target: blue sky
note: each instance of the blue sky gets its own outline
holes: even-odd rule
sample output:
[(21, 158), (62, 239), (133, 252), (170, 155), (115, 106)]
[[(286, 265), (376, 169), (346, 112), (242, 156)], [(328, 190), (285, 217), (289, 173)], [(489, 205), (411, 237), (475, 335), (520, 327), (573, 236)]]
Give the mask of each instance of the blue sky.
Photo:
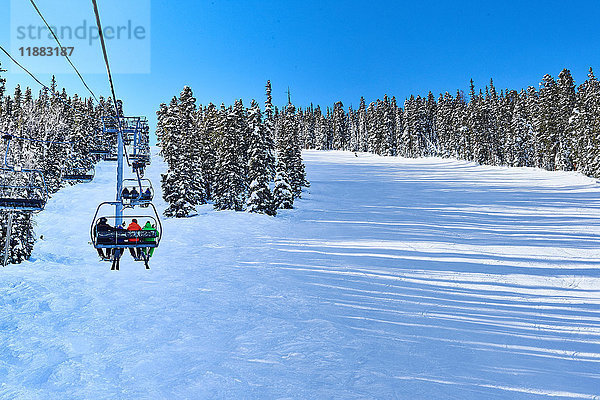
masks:
[[(361, 96), (371, 101), (386, 94), (395, 95), (401, 103), (409, 94), (426, 94), (430, 89), (436, 94), (446, 91), (467, 90), (471, 77), (480, 88), (493, 78), (498, 89), (537, 85), (546, 72), (556, 76), (563, 67), (570, 68), (578, 84), (585, 80), (589, 66), (600, 68), (600, 2), (518, 1), (345, 1), (233, 1), (229, 0), (209, 1), (193, 0), (165, 1), (151, 0), (151, 74), (115, 74), (116, 93), (125, 100), (127, 113), (149, 116), (152, 122), (159, 103), (168, 101), (186, 85), (191, 85), (199, 103), (232, 103), (235, 98), (264, 100), (264, 81), (272, 80), (275, 104), (285, 104), (287, 86), (291, 89), (293, 102), (301, 107), (312, 103), (327, 106), (340, 99), (346, 105), (357, 105)], [(71, 74), (58, 74), (59, 83), (71, 92), (85, 93), (82, 84)], [(101, 74), (85, 74), (95, 92), (108, 94), (107, 78)], [(10, 89), (18, 82), (35, 86), (23, 74), (8, 74)], [(9, 25), (0, 23), (0, 40), (5, 44), (9, 37)], [(0, 57), (2, 64), (7, 66), (7, 59)], [(47, 83), (50, 75), (40, 76)]]

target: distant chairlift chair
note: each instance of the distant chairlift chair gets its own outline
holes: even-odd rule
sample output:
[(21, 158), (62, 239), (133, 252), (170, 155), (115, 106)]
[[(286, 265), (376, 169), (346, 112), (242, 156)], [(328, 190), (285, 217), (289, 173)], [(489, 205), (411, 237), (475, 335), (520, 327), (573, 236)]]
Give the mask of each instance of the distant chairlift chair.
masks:
[(31, 212), (38, 212), (43, 210), (46, 204), (48, 197), (47, 189), (43, 173), (37, 170), (25, 169), (18, 167), (2, 167), (0, 170), (0, 210)]
[(77, 182), (88, 183), (92, 181), (95, 175), (95, 169), (93, 166), (89, 168), (64, 168), (62, 175), (62, 181)]
[(89, 154), (93, 156), (99, 156), (104, 160), (106, 161), (107, 157), (109, 157), (111, 153), (109, 150), (99, 149), (93, 149), (89, 151)]
[(125, 179), (123, 182), (123, 190), (122, 195), (123, 203), (127, 205), (139, 205), (143, 207), (148, 206), (154, 197), (154, 190), (151, 181), (148, 179), (140, 179), (139, 181), (136, 179)]

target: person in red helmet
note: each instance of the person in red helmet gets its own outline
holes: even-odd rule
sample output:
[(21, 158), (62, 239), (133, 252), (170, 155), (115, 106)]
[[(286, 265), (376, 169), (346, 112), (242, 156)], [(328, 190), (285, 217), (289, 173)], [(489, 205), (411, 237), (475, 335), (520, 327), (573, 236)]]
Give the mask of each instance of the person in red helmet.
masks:
[[(140, 225), (138, 224), (137, 219), (132, 219), (132, 221), (127, 228), (128, 231), (141, 231), (142, 229)], [(131, 254), (134, 259), (138, 259), (141, 257), (141, 253), (142, 249), (140, 248), (129, 248)], [(141, 240), (138, 238), (130, 238), (129, 240), (128, 238), (128, 243), (134, 244), (138, 244)]]

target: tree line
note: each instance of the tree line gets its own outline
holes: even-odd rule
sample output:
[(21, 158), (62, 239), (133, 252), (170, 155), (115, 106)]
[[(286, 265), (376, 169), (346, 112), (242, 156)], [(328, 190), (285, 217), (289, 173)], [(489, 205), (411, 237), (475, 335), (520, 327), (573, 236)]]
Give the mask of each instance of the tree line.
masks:
[(341, 101), (326, 109), (312, 106), (298, 110), (302, 146), (307, 149), (364, 151), (381, 155), (411, 157), (439, 156), (456, 158), (489, 165), (495, 165), (536, 167), (551, 170), (579, 171), (589, 176), (600, 177), (600, 85), (591, 68), (587, 80), (577, 88), (569, 70), (563, 69), (555, 80), (551, 75), (544, 75), (538, 89), (532, 86), (522, 90), (502, 90), (499, 94), (491, 79), (488, 86), (477, 91), (472, 79), (468, 99), (460, 89), (454, 96), (447, 92), (436, 97), (431, 92), (425, 97), (411, 96), (404, 101), (403, 107), (398, 106), (395, 98), (384, 97), (367, 105), (362, 97), (358, 108), (345, 110)]
[(191, 88), (186, 86), (178, 97), (174, 97), (168, 105), (163, 102), (157, 112), (157, 136), (162, 156), (169, 167), (161, 181), (163, 196), (169, 206), (163, 214), (168, 217), (186, 217), (194, 214), (196, 206), (210, 202), (216, 210), (234, 210), (276, 215), (278, 209), (293, 208), (294, 200), (301, 197), (303, 187), (308, 186), (301, 152), (300, 127), (299, 115), (291, 101), (281, 112), (272, 104), (271, 85), (268, 80), (266, 87), (266, 99), (263, 113), (258, 103), (254, 99), (248, 108), (239, 99), (232, 105), (197, 105)]
[[(65, 186), (73, 184), (62, 181), (61, 177), (64, 170), (70, 168), (88, 168), (98, 161), (99, 157), (88, 154), (90, 148), (109, 150), (116, 144), (116, 138), (103, 137), (99, 134), (100, 124), (100, 117), (113, 108), (111, 100), (99, 99), (101, 104), (94, 106), (91, 98), (82, 98), (76, 94), (69, 96), (64, 88), (59, 91), (54, 76), (48, 89), (44, 88), (35, 95), (29, 86), (23, 90), (18, 84), (12, 95), (7, 95), (5, 85), (6, 81), (1, 75), (3, 71), (0, 66), (0, 135), (7, 134), (32, 140), (11, 139), (7, 158), (7, 165), (39, 170), (43, 173), (48, 192), (50, 196)], [(10, 247), (9, 262), (16, 263), (29, 259), (35, 241), (34, 226), (30, 213), (14, 213)], [(4, 253), (4, 245), (7, 232), (8, 211), (0, 211), (0, 252)], [(12, 183), (11, 176), (4, 165), (0, 171), (0, 188), (3, 194)], [(9, 141), (1, 140), (0, 150), (4, 156)], [(63, 142), (74, 142), (70, 146)]]

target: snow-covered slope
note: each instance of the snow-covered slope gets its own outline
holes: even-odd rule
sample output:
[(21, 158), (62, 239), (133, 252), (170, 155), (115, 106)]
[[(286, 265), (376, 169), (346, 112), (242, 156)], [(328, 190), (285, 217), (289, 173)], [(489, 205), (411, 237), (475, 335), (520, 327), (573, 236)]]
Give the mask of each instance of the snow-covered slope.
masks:
[[(114, 164), (100, 164), (95, 182), (62, 190), (49, 202), (47, 210), (36, 217), (38, 240), (32, 261), (0, 270), (0, 399), (218, 399), (493, 399), (600, 398), (600, 190), (594, 182), (577, 174), (475, 166), (471, 163), (436, 159), (406, 160), (337, 152), (305, 152), (308, 174), (312, 187), (294, 211), (282, 212), (277, 218), (200, 208), (197, 218), (164, 221), (164, 242), (154, 255), (149, 272), (125, 254), (120, 271), (110, 271), (88, 243), (90, 222), (98, 202), (114, 197)], [(148, 174), (157, 185), (164, 166), (156, 155)]]

